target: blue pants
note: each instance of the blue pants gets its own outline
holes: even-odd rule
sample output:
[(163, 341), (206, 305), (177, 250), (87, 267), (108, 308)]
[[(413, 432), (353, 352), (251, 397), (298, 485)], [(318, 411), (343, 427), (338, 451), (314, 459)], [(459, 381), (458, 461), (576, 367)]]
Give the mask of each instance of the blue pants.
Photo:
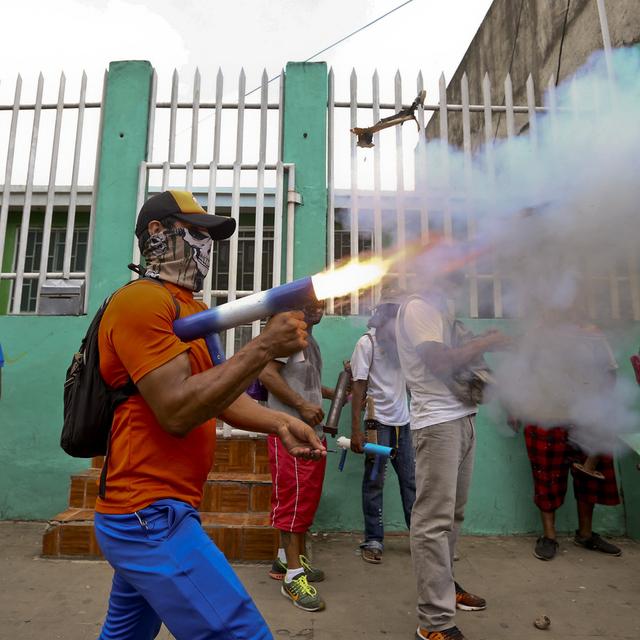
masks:
[[(415, 473), (415, 455), (409, 425), (405, 425), (398, 427), (376, 423), (377, 439), (377, 444), (397, 448), (397, 456), (390, 461), (398, 477), (402, 504), (406, 526), (410, 527), (411, 513), (416, 494)], [(383, 550), (384, 529), (383, 520), (383, 491), (386, 468), (386, 458), (365, 456), (364, 473), (362, 488), (362, 501), (365, 529), (365, 540), (361, 546)], [(376, 477), (372, 480), (374, 465), (376, 466)]]
[(274, 640), (266, 623), (224, 556), (208, 537), (202, 527), (198, 512), (181, 501), (162, 499), (135, 513), (120, 515), (95, 514), (95, 533), (103, 554), (115, 570), (107, 615), (99, 640), (150, 640), (156, 637), (163, 622), (177, 640)]

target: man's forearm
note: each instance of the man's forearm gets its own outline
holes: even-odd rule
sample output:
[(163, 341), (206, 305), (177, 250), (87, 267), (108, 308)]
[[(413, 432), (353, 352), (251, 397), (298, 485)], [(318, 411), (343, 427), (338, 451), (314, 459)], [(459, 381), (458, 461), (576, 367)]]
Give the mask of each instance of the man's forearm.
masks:
[(237, 428), (267, 434), (276, 434), (280, 428), (286, 421), (280, 412), (270, 409), (260, 404), (245, 394), (241, 394), (220, 416), (229, 424)]
[(463, 367), (486, 351), (488, 347), (487, 341), (482, 336), (468, 342), (461, 347), (451, 348), (441, 343), (431, 342), (424, 343), (418, 347), (419, 353), (431, 371), (438, 377), (447, 376)]
[(266, 343), (259, 337), (249, 343), (227, 361), (198, 374), (187, 376), (181, 383), (180, 402), (175, 402), (175, 407), (171, 414), (170, 422), (175, 426), (170, 431), (177, 435), (185, 435), (194, 428), (214, 416), (218, 416), (243, 393), (271, 359), (272, 355)]

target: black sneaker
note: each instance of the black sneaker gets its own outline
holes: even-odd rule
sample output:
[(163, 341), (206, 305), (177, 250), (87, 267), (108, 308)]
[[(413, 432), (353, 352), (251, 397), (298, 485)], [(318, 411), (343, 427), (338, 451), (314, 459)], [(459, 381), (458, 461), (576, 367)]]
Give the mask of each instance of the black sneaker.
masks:
[(580, 536), (578, 531), (575, 532), (574, 543), (578, 546), (580, 546), (590, 550), (599, 551), (606, 554), (614, 556), (619, 556), (623, 553), (620, 548), (604, 539), (598, 534), (594, 532), (588, 537), (584, 537)]
[(559, 546), (556, 540), (542, 536), (537, 539), (534, 551), (534, 556), (541, 560), (548, 561), (553, 559), (557, 552)]

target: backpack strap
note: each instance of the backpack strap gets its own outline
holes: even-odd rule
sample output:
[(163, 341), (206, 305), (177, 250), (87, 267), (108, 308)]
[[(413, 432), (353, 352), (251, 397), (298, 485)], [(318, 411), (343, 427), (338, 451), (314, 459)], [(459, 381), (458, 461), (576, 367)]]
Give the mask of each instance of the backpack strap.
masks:
[[(113, 399), (114, 408), (126, 400), (133, 395), (138, 394), (138, 389), (133, 381), (130, 377), (126, 384), (114, 390)], [(175, 319), (179, 319), (181, 310), (179, 302), (170, 290), (165, 286), (163, 282), (157, 279), (144, 276), (124, 285), (110, 296), (103, 304), (105, 310), (111, 299), (117, 292), (125, 287), (137, 282), (144, 280), (153, 282), (164, 287), (171, 297), (173, 301), (175, 309)], [(107, 447), (103, 464), (100, 475), (98, 496), (103, 500), (106, 495), (106, 482), (108, 466), (111, 449), (111, 438), (112, 432), (110, 427), (107, 442)]]

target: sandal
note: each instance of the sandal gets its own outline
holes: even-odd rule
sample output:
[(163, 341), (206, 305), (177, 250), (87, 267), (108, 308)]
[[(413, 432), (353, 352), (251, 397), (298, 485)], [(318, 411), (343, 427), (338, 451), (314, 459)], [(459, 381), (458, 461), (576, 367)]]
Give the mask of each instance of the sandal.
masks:
[(373, 548), (364, 547), (361, 551), (362, 559), (366, 562), (374, 564), (380, 564), (382, 561), (382, 553), (379, 549)]

